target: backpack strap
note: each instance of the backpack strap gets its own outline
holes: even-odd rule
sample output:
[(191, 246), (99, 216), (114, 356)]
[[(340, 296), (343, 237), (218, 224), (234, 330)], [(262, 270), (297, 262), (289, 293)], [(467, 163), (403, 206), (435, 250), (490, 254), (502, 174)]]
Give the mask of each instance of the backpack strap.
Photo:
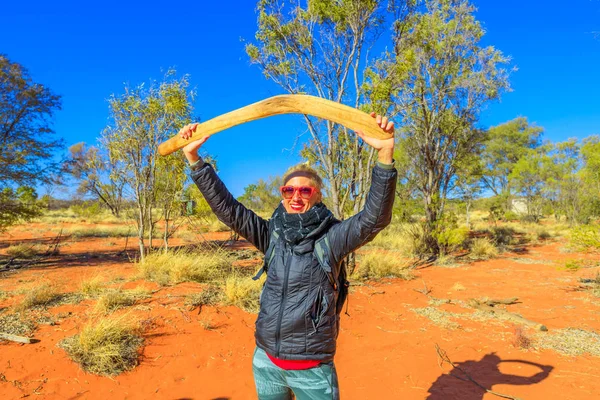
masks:
[(314, 253), (319, 263), (325, 271), (330, 282), (337, 292), (338, 286), (332, 269), (330, 257), (328, 255), (330, 247), (328, 236), (324, 235), (315, 242)]
[(269, 266), (273, 259), (275, 255), (274, 249), (275, 245), (279, 238), (277, 231), (273, 230), (271, 233), (269, 244), (264, 257), (264, 261), (263, 265), (252, 279), (256, 281), (262, 276), (262, 274), (267, 272)]

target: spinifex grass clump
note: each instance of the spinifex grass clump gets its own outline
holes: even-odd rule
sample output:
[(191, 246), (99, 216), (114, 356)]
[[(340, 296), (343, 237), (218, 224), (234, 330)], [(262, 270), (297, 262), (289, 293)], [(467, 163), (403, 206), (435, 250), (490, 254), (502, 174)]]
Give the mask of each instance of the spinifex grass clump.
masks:
[(397, 277), (408, 280), (415, 278), (410, 268), (410, 263), (400, 260), (397, 254), (393, 254), (382, 252), (370, 252), (360, 256), (358, 264), (359, 266), (355, 272), (353, 277), (360, 279), (379, 279), (389, 277)]
[(79, 364), (85, 371), (99, 375), (115, 375), (134, 368), (138, 363), (138, 352), (143, 342), (141, 335), (139, 323), (126, 313), (118, 318), (102, 318), (87, 324), (78, 335), (65, 339), (59, 343), (59, 347), (63, 348), (71, 359)]
[(211, 306), (219, 304), (221, 301), (223, 296), (223, 292), (218, 286), (214, 285), (210, 285), (202, 290), (201, 292), (192, 294), (187, 296), (185, 301), (185, 305), (190, 306), (191, 310), (198, 308), (199, 313), (202, 311), (202, 307), (206, 305)]
[(477, 238), (472, 241), (470, 248), (470, 258), (476, 260), (484, 260), (496, 257), (498, 254), (498, 249), (489, 239), (485, 238)]
[(140, 300), (150, 297), (149, 291), (143, 288), (138, 287), (138, 288), (132, 290), (110, 289), (99, 297), (94, 310), (95, 312), (107, 314), (122, 308), (131, 306)]
[(245, 276), (231, 275), (226, 278), (224, 291), (226, 303), (232, 305), (236, 306), (250, 313), (258, 313), (260, 306), (260, 294), (264, 279), (255, 281), (249, 276)]
[(39, 255), (42, 251), (39, 245), (33, 244), (35, 245), (20, 244), (19, 244), (8, 247), (6, 250), (7, 255), (19, 259), (30, 259), (35, 257)]
[(138, 269), (144, 278), (158, 283), (162, 285), (168, 285), (175, 284), (186, 281), (202, 282), (210, 282), (224, 276), (225, 271), (229, 270), (231, 261), (227, 253), (219, 249), (214, 250), (198, 251), (182, 250), (165, 253), (156, 253), (148, 255), (145, 259), (145, 261), (138, 264)]
[(63, 297), (63, 294), (59, 292), (57, 286), (47, 283), (45, 283), (40, 285), (27, 289), (26, 294), (21, 303), (16, 306), (16, 310), (20, 311), (34, 307), (47, 306), (59, 300)]
[(100, 295), (104, 291), (106, 286), (105, 280), (102, 276), (98, 275), (91, 278), (83, 280), (80, 285), (80, 290), (79, 290), (81, 294), (87, 297), (96, 297)]

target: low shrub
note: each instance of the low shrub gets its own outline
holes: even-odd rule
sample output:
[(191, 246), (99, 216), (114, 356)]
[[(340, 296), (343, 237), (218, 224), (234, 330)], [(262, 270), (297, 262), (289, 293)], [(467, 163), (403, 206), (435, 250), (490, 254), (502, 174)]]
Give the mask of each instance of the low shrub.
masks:
[(377, 252), (371, 252), (359, 256), (359, 266), (352, 277), (359, 279), (379, 279), (389, 277), (397, 277), (408, 280), (413, 279), (414, 276), (410, 268), (410, 264), (399, 259), (398, 256), (389, 253)]
[(508, 246), (514, 243), (514, 239), (516, 232), (514, 228), (510, 227), (502, 226), (504, 227), (493, 227), (491, 230), (493, 242), (494, 242), (496, 246)]
[(588, 225), (582, 225), (572, 229), (570, 237), (570, 246), (576, 250), (581, 251), (595, 251), (600, 250), (600, 226)]
[(84, 371), (99, 375), (115, 375), (133, 368), (138, 364), (138, 352), (143, 342), (138, 321), (126, 314), (116, 318), (101, 318), (86, 325), (78, 335), (65, 339), (59, 343), (59, 347), (63, 348), (71, 359), (80, 365)]

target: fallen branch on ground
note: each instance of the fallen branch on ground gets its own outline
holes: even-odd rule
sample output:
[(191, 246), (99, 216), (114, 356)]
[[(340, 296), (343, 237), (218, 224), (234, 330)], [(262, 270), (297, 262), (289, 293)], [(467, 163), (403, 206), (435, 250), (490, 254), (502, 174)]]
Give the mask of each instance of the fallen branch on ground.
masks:
[(27, 344), (35, 343), (39, 342), (39, 340), (31, 338), (24, 337), (11, 334), (5, 333), (0, 332), (0, 339), (4, 339), (10, 341)]

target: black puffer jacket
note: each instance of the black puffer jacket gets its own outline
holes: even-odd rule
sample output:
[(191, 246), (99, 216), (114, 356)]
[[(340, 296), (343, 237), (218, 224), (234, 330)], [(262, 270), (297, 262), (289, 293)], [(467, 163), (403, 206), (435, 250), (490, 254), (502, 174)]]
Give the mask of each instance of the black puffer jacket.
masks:
[[(341, 222), (334, 221), (294, 247), (281, 238), (271, 243), (273, 253), (268, 266), (267, 278), (261, 295), (260, 310), (256, 323), (256, 345), (279, 359), (331, 361), (334, 357), (339, 327), (339, 314), (335, 311), (340, 286), (336, 280), (332, 284), (326, 270), (331, 269), (335, 280), (339, 274), (339, 266), (345, 256), (374, 238), (376, 234), (390, 223), (395, 192), (397, 174), (393, 166), (378, 164), (373, 170), (371, 187), (363, 210), (355, 216)], [(270, 245), (271, 233), (269, 222), (258, 216), (234, 199), (208, 163), (192, 173), (192, 178), (219, 219), (254, 245), (264, 254)], [(325, 266), (318, 262), (313, 250), (315, 241), (325, 235), (328, 243)]]

